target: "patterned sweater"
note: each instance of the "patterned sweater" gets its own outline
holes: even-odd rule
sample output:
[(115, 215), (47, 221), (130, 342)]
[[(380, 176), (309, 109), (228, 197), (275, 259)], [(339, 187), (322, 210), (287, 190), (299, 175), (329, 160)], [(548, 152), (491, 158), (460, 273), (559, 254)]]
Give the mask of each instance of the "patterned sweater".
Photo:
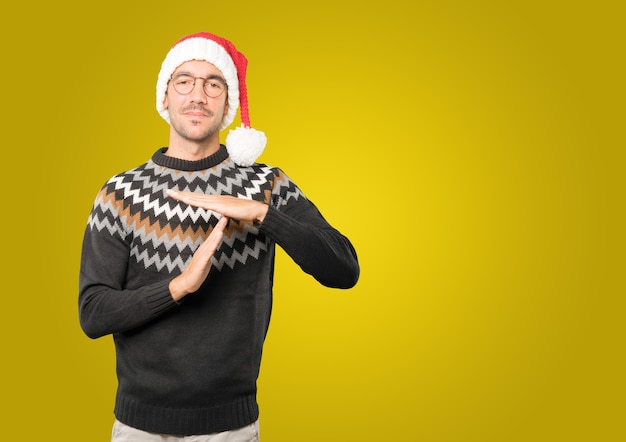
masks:
[[(256, 387), (263, 344), (270, 320), (275, 244), (279, 245), (303, 270), (328, 287), (351, 288), (359, 278), (359, 266), (355, 252), (349, 240), (328, 224), (316, 208), (280, 169), (258, 164), (247, 167), (235, 166), (223, 145), (217, 153), (198, 161), (187, 161), (165, 156), (166, 148), (161, 149), (145, 164), (110, 179), (99, 192), (89, 218), (83, 242), (79, 290), (79, 318), (84, 332), (93, 339), (112, 333), (116, 347), (118, 387), (115, 408), (116, 418), (131, 426), (150, 432), (181, 435), (205, 434), (237, 428), (250, 424), (258, 418)], [(229, 220), (222, 243), (212, 258), (212, 268), (202, 288), (178, 302), (173, 301), (168, 289), (169, 282), (184, 269), (196, 249), (208, 235), (219, 218), (217, 214), (179, 202), (164, 195), (167, 188), (205, 193), (229, 195), (266, 202), (270, 207), (263, 223), (254, 224)]]

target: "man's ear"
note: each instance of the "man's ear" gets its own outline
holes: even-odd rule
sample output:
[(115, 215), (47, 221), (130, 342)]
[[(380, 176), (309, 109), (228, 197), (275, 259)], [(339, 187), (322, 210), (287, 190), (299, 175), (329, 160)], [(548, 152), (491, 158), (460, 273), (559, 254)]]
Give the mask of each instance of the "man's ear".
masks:
[(163, 105), (164, 109), (168, 109), (168, 96), (166, 91), (163, 101)]

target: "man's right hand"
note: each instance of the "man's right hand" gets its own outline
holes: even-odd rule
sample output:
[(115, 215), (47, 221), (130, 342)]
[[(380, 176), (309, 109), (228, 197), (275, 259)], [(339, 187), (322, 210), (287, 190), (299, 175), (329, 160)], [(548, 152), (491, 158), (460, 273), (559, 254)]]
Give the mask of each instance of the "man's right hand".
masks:
[(179, 301), (185, 296), (198, 290), (207, 277), (211, 267), (211, 259), (221, 242), (228, 218), (223, 215), (207, 238), (198, 248), (195, 252), (189, 264), (182, 273), (170, 281), (169, 288), (172, 297), (175, 301)]

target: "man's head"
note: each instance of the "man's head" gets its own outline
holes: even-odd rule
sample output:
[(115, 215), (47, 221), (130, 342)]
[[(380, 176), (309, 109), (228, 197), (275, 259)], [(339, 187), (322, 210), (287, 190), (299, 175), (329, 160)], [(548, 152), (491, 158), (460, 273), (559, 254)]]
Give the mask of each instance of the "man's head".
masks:
[(171, 76), (163, 104), (164, 112), (168, 113), (171, 128), (170, 135), (170, 147), (179, 145), (180, 141), (190, 141), (202, 146), (215, 148), (219, 141), (219, 131), (228, 112), (226, 82), (221, 71), (212, 64), (203, 60), (190, 60), (183, 63), (175, 69)]
[(266, 142), (265, 134), (250, 128), (246, 82), (247, 59), (230, 41), (209, 33), (203, 32), (183, 37), (170, 49), (163, 62), (158, 76), (156, 88), (156, 106), (158, 113), (170, 124), (170, 115), (165, 100), (168, 86), (176, 69), (184, 63), (193, 60), (206, 61), (215, 66), (221, 73), (226, 83), (227, 107), (219, 127), (220, 131), (230, 125), (236, 116), (237, 110), (241, 105), (241, 115), (242, 127), (230, 132), (225, 142), (231, 158), (238, 164), (244, 166), (252, 164), (264, 149)]

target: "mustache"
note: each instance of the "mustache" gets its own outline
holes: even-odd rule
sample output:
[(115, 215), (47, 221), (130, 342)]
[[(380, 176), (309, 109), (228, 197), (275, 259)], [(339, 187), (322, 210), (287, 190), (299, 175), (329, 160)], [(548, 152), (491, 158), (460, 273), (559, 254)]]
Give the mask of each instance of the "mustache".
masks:
[(192, 104), (190, 105), (182, 108), (181, 113), (184, 113), (192, 111), (195, 112), (201, 112), (208, 116), (212, 116), (215, 114), (208, 109), (198, 104)]

